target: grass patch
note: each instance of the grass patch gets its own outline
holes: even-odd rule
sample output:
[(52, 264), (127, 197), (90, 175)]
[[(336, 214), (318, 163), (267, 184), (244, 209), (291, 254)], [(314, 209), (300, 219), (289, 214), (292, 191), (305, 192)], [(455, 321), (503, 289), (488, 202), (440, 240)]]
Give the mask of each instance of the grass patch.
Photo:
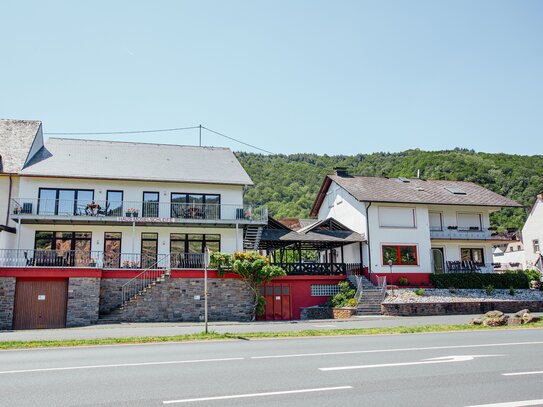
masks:
[(405, 334), (423, 333), (492, 330), (527, 328), (543, 328), (543, 319), (530, 325), (518, 326), (489, 327), (465, 324), (409, 326), (370, 328), (315, 330), (307, 330), (272, 332), (228, 333), (219, 333), (215, 332), (170, 336), (131, 337), (119, 338), (68, 340), (19, 341), (10, 341), (0, 342), (0, 350), (15, 349), (65, 347), (87, 346), (100, 345), (129, 344), (161, 343), (168, 342), (182, 342), (216, 340), (254, 339), (261, 338), (285, 338), (308, 337), (337, 336), (370, 335)]

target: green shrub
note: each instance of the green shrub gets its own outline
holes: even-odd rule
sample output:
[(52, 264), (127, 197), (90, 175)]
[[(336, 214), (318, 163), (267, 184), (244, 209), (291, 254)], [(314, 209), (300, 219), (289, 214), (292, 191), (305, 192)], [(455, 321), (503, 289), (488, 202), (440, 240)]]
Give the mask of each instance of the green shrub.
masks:
[(512, 287), (509, 287), (509, 294), (510, 296), (514, 296), (515, 295), (515, 291), (514, 287), (510, 286)]
[(425, 292), (425, 289), (421, 288), (420, 288), (416, 290), (415, 293), (418, 296), (424, 296)]
[(525, 289), (529, 288), (529, 280), (527, 275), (523, 271), (519, 272), (499, 274), (495, 273), (458, 273), (436, 274), (431, 274), (430, 277), (432, 283), (436, 288), (445, 289), (452, 287), (459, 289), (483, 289), (490, 285), (498, 289), (507, 289), (510, 287), (517, 289)]
[(338, 308), (348, 306), (351, 304), (355, 305), (355, 299), (354, 299), (356, 292), (350, 285), (348, 281), (343, 281), (338, 284), (339, 288), (339, 292), (329, 299), (328, 303), (330, 307)]
[(398, 281), (398, 285), (402, 286), (406, 286), (409, 285), (409, 280), (407, 278), (403, 277), (400, 277)]
[(524, 270), (523, 273), (528, 277), (529, 281), (537, 281), (539, 282), (541, 278), (541, 274), (538, 270), (534, 269), (527, 269), (529, 270)]
[(485, 287), (486, 294), (489, 296), (493, 295), (495, 291), (495, 289), (493, 285), (489, 284), (489, 285)]

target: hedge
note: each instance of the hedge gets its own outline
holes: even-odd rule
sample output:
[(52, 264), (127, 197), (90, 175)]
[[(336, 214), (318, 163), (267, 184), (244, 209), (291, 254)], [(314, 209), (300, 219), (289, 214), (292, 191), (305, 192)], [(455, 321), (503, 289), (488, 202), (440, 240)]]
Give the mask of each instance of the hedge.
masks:
[(506, 273), (502, 274), (488, 273), (458, 273), (436, 274), (431, 274), (430, 279), (432, 283), (436, 288), (445, 289), (449, 288), (468, 289), (483, 289), (490, 285), (497, 289), (508, 289), (512, 287), (516, 289), (525, 289), (529, 288), (530, 282), (528, 276), (521, 271), (516, 273)]

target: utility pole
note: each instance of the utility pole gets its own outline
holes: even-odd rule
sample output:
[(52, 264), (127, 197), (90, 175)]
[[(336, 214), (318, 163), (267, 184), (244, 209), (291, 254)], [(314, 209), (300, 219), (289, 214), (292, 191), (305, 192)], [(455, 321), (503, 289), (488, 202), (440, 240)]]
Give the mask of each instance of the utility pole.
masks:
[(200, 123), (199, 128), (199, 146), (202, 147), (202, 126)]
[(207, 246), (204, 249), (204, 311), (205, 329), (205, 333), (208, 334), (208, 268), (210, 256), (209, 250)]

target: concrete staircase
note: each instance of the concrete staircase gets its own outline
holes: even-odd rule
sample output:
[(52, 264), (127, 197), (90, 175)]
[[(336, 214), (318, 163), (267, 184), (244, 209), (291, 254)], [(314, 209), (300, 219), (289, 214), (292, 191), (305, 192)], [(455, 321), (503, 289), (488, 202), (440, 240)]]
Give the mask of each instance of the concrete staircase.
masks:
[[(364, 276), (358, 276), (360, 282), (361, 290), (359, 303), (358, 303), (356, 315), (381, 315), (381, 304), (384, 299), (384, 296), (386, 291), (374, 285)], [(358, 283), (356, 277), (352, 275), (348, 277), (351, 283), (356, 289)]]
[(169, 269), (159, 271), (158, 276), (148, 280), (139, 289), (135, 289), (131, 295), (116, 308), (112, 309), (107, 313), (101, 313), (97, 322), (97, 324), (111, 324), (118, 323), (123, 321), (123, 314), (125, 310), (134, 305), (153, 290), (159, 289), (159, 285), (169, 280), (171, 275), (171, 270)]

